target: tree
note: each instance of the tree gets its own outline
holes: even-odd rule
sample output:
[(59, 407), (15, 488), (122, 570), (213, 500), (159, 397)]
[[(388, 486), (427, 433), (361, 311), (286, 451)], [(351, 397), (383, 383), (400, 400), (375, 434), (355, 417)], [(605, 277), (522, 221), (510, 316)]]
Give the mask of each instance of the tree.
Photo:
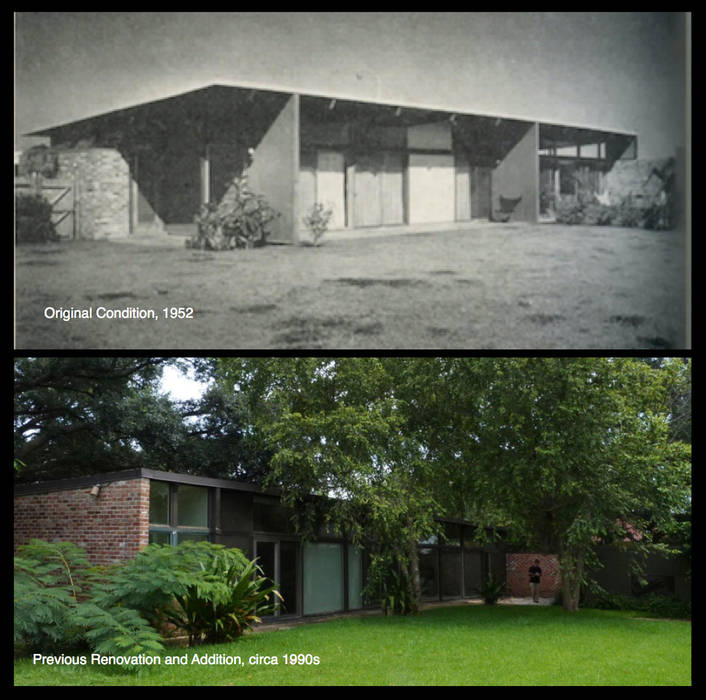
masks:
[(266, 484), (283, 488), (283, 501), (297, 512), (299, 529), (306, 538), (314, 538), (322, 525), (337, 528), (355, 544), (365, 545), (372, 559), (368, 592), (384, 596), (393, 584), (397, 590), (394, 607), (402, 613), (418, 609), (420, 594), (417, 543), (435, 531), (434, 516), (439, 512), (429, 487), (432, 477), (421, 446), (407, 422), (403, 402), (396, 394), (397, 367), (377, 358), (285, 358), (237, 360), (228, 358), (218, 362), (220, 382), (243, 393), (253, 414), (255, 432), (272, 457)]
[[(20, 358), (15, 361), (15, 414), (14, 418), (15, 450), (14, 472), (18, 480), (54, 479), (140, 467), (261, 482), (267, 462), (267, 455), (257, 452), (249, 438), (247, 417), (242, 410), (237, 396), (223, 394), (218, 387), (210, 387), (199, 400), (175, 402), (160, 392), (159, 381), (164, 364), (177, 362), (186, 368), (193, 363), (162, 358), (91, 358), (87, 357), (47, 358)], [(208, 372), (208, 364), (198, 360), (195, 364), (204, 378)]]
[(243, 392), (254, 414), (254, 431), (273, 454), (269, 483), (283, 487), (286, 501), (300, 510), (311, 494), (334, 498), (328, 516), (357, 541), (378, 547), (381, 559), (406, 574), (411, 601), (419, 601), (416, 545), (433, 527), (433, 515), (463, 517), (489, 528), (504, 527), (509, 538), (559, 555), (562, 571), (564, 607), (577, 610), (581, 586), (586, 582), (586, 563), (593, 564), (597, 542), (612, 540), (621, 543), (639, 531), (642, 551), (654, 546), (653, 532), (667, 528), (690, 504), (690, 446), (675, 438), (672, 421), (675, 387), (685, 387), (688, 370), (681, 361), (665, 361), (656, 366), (626, 358), (323, 358), (264, 359), (220, 361), (219, 374), (226, 384)]
[(545, 551), (558, 553), (561, 565), (563, 604), (567, 610), (577, 610), (581, 587), (586, 581), (586, 562), (596, 563), (593, 557), (598, 542), (633, 540), (644, 551), (654, 546), (652, 532), (668, 527), (690, 504), (690, 450), (687, 444), (672, 439), (670, 420), (670, 398), (676, 376), (683, 370), (674, 361), (655, 369), (643, 362), (625, 358), (519, 358), (463, 361), (461, 368), (472, 371), (472, 381), (459, 370), (453, 374), (452, 383), (465, 389), (452, 409), (461, 428), (446, 449), (447, 467), (467, 498), (470, 509), (482, 519), (489, 504), (497, 510), (510, 532)]

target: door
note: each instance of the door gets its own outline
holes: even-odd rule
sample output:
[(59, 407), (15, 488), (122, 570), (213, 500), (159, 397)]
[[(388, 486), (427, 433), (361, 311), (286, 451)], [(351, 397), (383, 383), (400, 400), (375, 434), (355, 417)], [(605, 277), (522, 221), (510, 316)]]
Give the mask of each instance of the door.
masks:
[(354, 227), (381, 226), (383, 221), (380, 179), (384, 161), (381, 153), (372, 153), (359, 156), (355, 168), (354, 193)]
[(455, 218), (455, 179), (454, 158), (453, 154), (412, 153), (409, 157), (409, 223), (416, 223), (452, 222)]
[(383, 167), (381, 187), (382, 191), (381, 197), (382, 201), (382, 225), (404, 224), (403, 189), (403, 158), (400, 152), (384, 152), (383, 157)]
[(299, 610), (298, 597), (298, 542), (282, 540), (255, 540), (255, 555), (265, 577), (275, 582), (284, 601), (277, 601), (278, 606), (277, 615), (297, 615)]
[(471, 211), (473, 218), (490, 218), (491, 186), (491, 173), (490, 168), (476, 166), (471, 169)]
[(403, 153), (392, 151), (361, 155), (356, 163), (354, 179), (354, 226), (359, 227), (403, 224), (404, 220), (403, 191), (404, 181)]
[(340, 229), (345, 227), (345, 182), (344, 159), (343, 154), (339, 152), (326, 150), (319, 150), (317, 156), (316, 183), (316, 201), (331, 209), (333, 214), (329, 223), (329, 229)]
[(471, 194), (470, 171), (468, 160), (463, 154), (456, 154), (455, 159), (455, 178), (456, 182), (455, 203), (456, 210), (455, 212), (457, 221), (466, 221), (471, 219)]

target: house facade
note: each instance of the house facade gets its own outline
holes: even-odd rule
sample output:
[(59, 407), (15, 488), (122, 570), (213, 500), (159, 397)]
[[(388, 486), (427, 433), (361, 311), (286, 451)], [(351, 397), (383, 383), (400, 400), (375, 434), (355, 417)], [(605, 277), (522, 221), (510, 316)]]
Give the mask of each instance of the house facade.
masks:
[[(189, 540), (205, 540), (241, 549), (251, 559), (256, 557), (266, 576), (276, 582), (284, 599), (280, 615), (305, 616), (357, 610), (365, 607), (362, 594), (368, 565), (367, 554), (341, 536), (322, 530), (314, 541), (303, 541), (293, 528), (289, 511), (282, 506), (277, 490), (262, 491), (254, 485), (227, 480), (141, 469), (20, 485), (15, 487), (14, 530), (15, 548), (35, 538), (51, 541), (69, 540), (85, 549), (91, 562), (105, 565), (127, 561), (150, 543), (173, 544)], [(475, 527), (463, 521), (441, 521), (443, 536), (418, 544), (420, 573), (423, 601), (438, 601), (477, 596), (483, 582), (491, 572), (495, 580), (502, 581), (505, 575), (505, 554), (500, 546), (483, 546), (474, 540)]]
[[(95, 238), (152, 233), (193, 233), (200, 205), (227, 201), (235, 177), (245, 174), (253, 191), (264, 196), (280, 216), (272, 223), (270, 242), (296, 243), (303, 234), (302, 218), (317, 202), (331, 209), (330, 230), (415, 226), (434, 224), (461, 225), (474, 219), (536, 222), (554, 195), (574, 190), (577, 172), (601, 194), (606, 176), (618, 161), (637, 158), (636, 134), (543, 123), (504, 116), (472, 114), (408, 104), (373, 102), (328, 95), (303, 94), (259, 87), (213, 85), (186, 93), (35, 132), (31, 135), (49, 137), (60, 155), (61, 174), (71, 174), (80, 185), (81, 196), (94, 210), (108, 190), (110, 195), (102, 222), (84, 216), (80, 237)], [(90, 173), (82, 165), (91, 162)]]

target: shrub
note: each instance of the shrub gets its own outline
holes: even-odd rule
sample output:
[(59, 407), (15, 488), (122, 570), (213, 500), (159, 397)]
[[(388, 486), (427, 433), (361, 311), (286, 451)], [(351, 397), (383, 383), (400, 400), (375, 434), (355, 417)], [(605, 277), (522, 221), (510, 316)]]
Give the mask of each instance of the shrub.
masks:
[(366, 583), (363, 594), (367, 602), (379, 602), (384, 615), (399, 614), (406, 615), (415, 611), (412, 597), (411, 582), (408, 575), (406, 575), (407, 561), (396, 558), (390, 551), (377, 553), (372, 555), (366, 579)]
[(557, 202), (555, 214), (556, 214), (556, 222), (558, 223), (574, 225), (583, 223), (584, 215), (584, 205), (578, 201), (568, 200), (561, 200)]
[(502, 582), (496, 582), (493, 578), (491, 573), (481, 587), (481, 595), (484, 601), (488, 605), (495, 605), (499, 599), (503, 595), (505, 588), (505, 584)]
[(16, 241), (22, 243), (46, 242), (58, 239), (54, 226), (51, 220), (52, 206), (44, 197), (39, 194), (19, 193), (16, 198), (15, 222), (16, 226)]
[(19, 165), (19, 172), (24, 175), (31, 178), (39, 176), (40, 177), (52, 178), (57, 174), (59, 165), (57, 156), (55, 151), (48, 146), (43, 144), (39, 144), (28, 149), (21, 154)]
[(586, 603), (586, 607), (608, 610), (629, 610), (643, 612), (657, 617), (687, 618), (691, 616), (691, 604), (672, 597), (653, 594), (641, 596), (629, 596), (599, 592)]
[(198, 227), (197, 236), (187, 241), (187, 247), (216, 250), (228, 250), (238, 248), (247, 248), (264, 244), (269, 233), (268, 225), (280, 215), (268, 203), (265, 197), (251, 192), (245, 175), (235, 179), (224, 200), (219, 204), (211, 202), (203, 205), (195, 218)]
[(582, 223), (586, 225), (610, 225), (613, 219), (613, 215), (612, 208), (608, 205), (602, 204), (595, 202), (586, 205), (583, 211), (583, 218)]
[(328, 229), (328, 225), (333, 214), (332, 209), (324, 207), (322, 203), (316, 203), (302, 219), (303, 223), (311, 232), (315, 247), (318, 243), (318, 241)]
[(130, 562), (112, 573), (95, 599), (100, 608), (120, 604), (137, 610), (157, 629), (164, 629), (165, 623), (189, 636), (189, 645), (232, 640), (240, 636), (255, 623), (261, 622), (261, 616), (275, 613), (276, 598), (282, 599), (269, 580), (263, 577), (260, 568), (237, 549), (226, 549), (223, 545), (187, 541), (175, 547), (153, 544), (142, 551)]
[(163, 650), (160, 636), (135, 610), (113, 605), (102, 608), (89, 600), (101, 571), (89, 565), (84, 550), (70, 542), (51, 543), (33, 539), (29, 544), (19, 548), (14, 564), (14, 643), (53, 653), (58, 651), (87, 646), (100, 653), (117, 654), (125, 653), (136, 654)]
[(643, 224), (644, 215), (645, 209), (637, 207), (631, 202), (630, 198), (626, 198), (614, 207), (613, 221), (613, 225), (634, 228), (640, 228)]

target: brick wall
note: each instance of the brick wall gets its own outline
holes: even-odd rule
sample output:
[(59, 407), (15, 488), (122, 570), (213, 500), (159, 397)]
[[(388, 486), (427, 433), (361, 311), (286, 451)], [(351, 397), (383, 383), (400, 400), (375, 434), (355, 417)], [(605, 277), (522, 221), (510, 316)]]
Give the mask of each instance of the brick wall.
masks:
[(117, 150), (109, 148), (78, 148), (57, 151), (60, 178), (72, 177), (76, 185), (77, 219), (76, 234), (78, 238), (93, 239), (102, 239), (128, 236), (130, 231), (130, 173), (128, 164)]
[(51, 541), (70, 541), (84, 548), (93, 563), (105, 565), (131, 559), (142, 548), (148, 544), (149, 530), (149, 479), (133, 479), (103, 484), (98, 496), (91, 495), (91, 487), (16, 496), (14, 508), (14, 538), (15, 548), (35, 538)]
[(513, 553), (506, 555), (507, 586), (508, 594), (517, 597), (526, 597), (530, 596), (528, 569), (534, 564), (534, 559), (539, 559), (539, 565), (542, 570), (540, 593), (540, 597), (554, 597), (560, 590), (560, 578), (558, 560), (556, 555), (551, 555), (532, 553)]

